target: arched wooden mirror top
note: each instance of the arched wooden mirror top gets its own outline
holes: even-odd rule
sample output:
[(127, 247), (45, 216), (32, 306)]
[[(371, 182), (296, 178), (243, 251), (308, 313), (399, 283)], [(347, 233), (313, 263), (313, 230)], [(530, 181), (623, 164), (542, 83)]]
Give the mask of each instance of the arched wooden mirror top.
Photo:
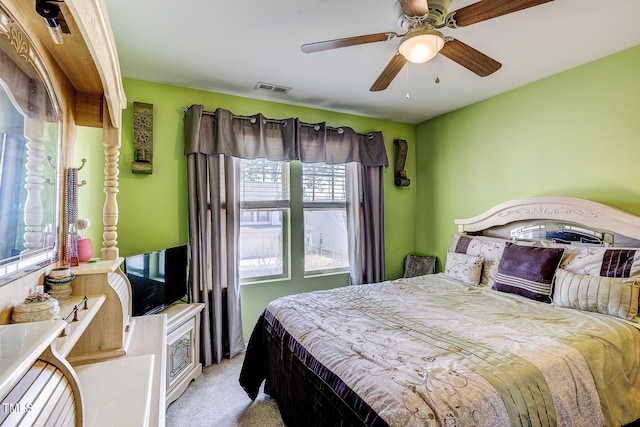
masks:
[(59, 218), (59, 202), (61, 198), (61, 189), (59, 179), (61, 144), (61, 108), (43, 61), (25, 32), (4, 9), (0, 7), (0, 284), (10, 280), (24, 272), (55, 262), (57, 257)]

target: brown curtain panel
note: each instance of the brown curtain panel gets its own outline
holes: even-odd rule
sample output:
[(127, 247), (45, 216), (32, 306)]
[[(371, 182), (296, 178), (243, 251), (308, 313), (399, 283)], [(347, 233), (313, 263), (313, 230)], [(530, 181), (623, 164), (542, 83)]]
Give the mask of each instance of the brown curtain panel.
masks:
[(191, 251), (191, 295), (194, 302), (205, 302), (205, 308), (202, 313), (201, 344), (204, 366), (218, 362), (225, 356), (231, 357), (244, 350), (241, 319), (241, 309), (238, 266), (239, 204), (238, 159), (266, 158), (277, 161), (325, 162), (331, 164), (349, 163), (348, 219), (350, 230), (350, 258), (352, 283), (357, 284), (378, 282), (384, 280), (384, 234), (382, 168), (389, 166), (382, 133), (378, 131), (360, 135), (349, 127), (333, 128), (323, 123), (312, 124), (302, 122), (297, 118), (271, 119), (259, 114), (248, 116), (239, 116), (221, 108), (207, 113), (202, 105), (192, 105), (185, 113), (185, 153), (187, 157), (189, 193), (189, 227)]

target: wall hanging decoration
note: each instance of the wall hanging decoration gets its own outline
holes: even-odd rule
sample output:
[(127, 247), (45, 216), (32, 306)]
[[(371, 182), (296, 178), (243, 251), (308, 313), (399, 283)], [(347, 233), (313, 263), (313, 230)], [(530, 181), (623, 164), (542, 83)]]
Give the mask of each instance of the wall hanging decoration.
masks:
[(134, 161), (131, 162), (132, 173), (137, 174), (152, 174), (153, 146), (153, 104), (133, 102), (133, 124), (134, 146)]
[(395, 177), (394, 181), (396, 186), (409, 186), (411, 181), (406, 175), (405, 165), (407, 153), (408, 149), (406, 140), (396, 139), (393, 143), (398, 147), (395, 168)]

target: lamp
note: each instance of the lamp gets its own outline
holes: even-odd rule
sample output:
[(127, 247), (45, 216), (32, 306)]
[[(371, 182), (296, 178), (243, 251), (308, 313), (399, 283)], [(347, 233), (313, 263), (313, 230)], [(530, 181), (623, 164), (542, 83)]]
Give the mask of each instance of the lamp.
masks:
[(423, 28), (409, 33), (404, 36), (398, 50), (409, 62), (416, 63), (423, 63), (429, 61), (441, 50), (445, 43), (443, 35), (439, 31)]
[(46, 0), (36, 0), (36, 10), (39, 15), (42, 16), (49, 30), (52, 39), (55, 43), (60, 45), (64, 43), (63, 34), (63, 29), (60, 24), (60, 19), (62, 16), (59, 5), (53, 4)]

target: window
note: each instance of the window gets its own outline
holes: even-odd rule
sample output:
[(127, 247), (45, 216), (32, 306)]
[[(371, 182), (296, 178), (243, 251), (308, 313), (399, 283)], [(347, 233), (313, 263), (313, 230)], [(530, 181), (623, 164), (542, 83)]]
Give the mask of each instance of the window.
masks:
[(305, 249), (305, 273), (321, 272), (330, 270), (345, 269), (349, 268), (348, 253), (346, 206), (346, 168), (345, 164), (331, 165), (323, 163), (315, 163), (313, 164), (303, 164), (302, 169)]
[(258, 159), (252, 160), (242, 159), (240, 163), (240, 202), (241, 206), (240, 229), (239, 260), (240, 264), (239, 273), (241, 279), (262, 278), (273, 278), (285, 276), (287, 272), (285, 244), (287, 233), (286, 225), (289, 214), (289, 171), (287, 163)]
[(263, 159), (244, 160), (240, 161), (241, 185), (240, 202), (241, 206), (240, 223), (240, 278), (247, 281), (285, 278), (291, 276), (314, 275), (331, 272), (346, 272), (349, 268), (347, 243), (346, 196), (346, 165), (328, 165), (323, 163), (307, 164), (271, 161)]

